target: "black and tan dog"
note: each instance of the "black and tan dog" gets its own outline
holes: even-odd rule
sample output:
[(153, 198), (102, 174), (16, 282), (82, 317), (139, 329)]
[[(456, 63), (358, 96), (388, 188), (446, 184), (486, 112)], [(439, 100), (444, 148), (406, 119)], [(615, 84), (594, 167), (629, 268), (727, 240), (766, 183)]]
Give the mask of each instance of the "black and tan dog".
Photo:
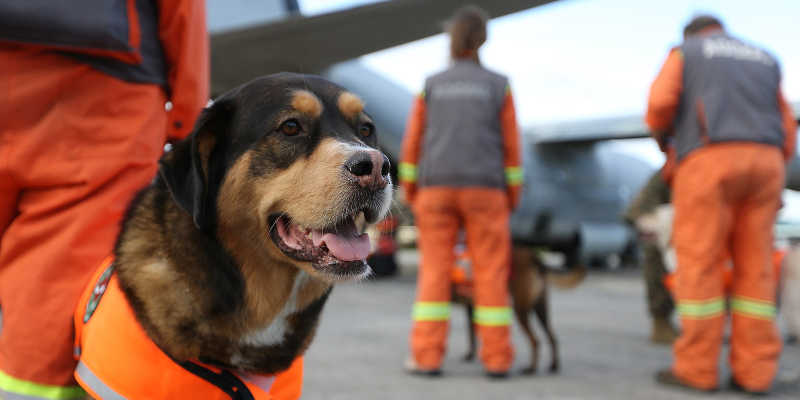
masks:
[(161, 158), (159, 177), (132, 202), (116, 246), (114, 267), (121, 290), (148, 337), (174, 360), (196, 360), (215, 367), (248, 373), (273, 374), (284, 370), (310, 346), (321, 311), (334, 282), (368, 277), (370, 269), (365, 260), (369, 251), (368, 237), (356, 226), (381, 220), (390, 205), (392, 190), (387, 156), (375, 149), (377, 141), (375, 128), (357, 96), (319, 77), (284, 73), (257, 79), (222, 96), (203, 112), (191, 136)]
[[(564, 273), (548, 273), (536, 250), (527, 246), (514, 245), (512, 252), (512, 269), (509, 281), (509, 290), (516, 319), (528, 339), (530, 346), (530, 364), (522, 370), (522, 374), (533, 374), (537, 371), (539, 355), (538, 340), (529, 320), (529, 314), (534, 311), (547, 337), (551, 350), (551, 362), (548, 370), (555, 374), (560, 368), (558, 343), (551, 325), (549, 316), (548, 289), (551, 284), (562, 289), (569, 289), (575, 287), (582, 282), (586, 274), (585, 268), (579, 265), (574, 266)], [(463, 304), (466, 309), (468, 325), (468, 353), (463, 357), (466, 362), (474, 359), (476, 348), (475, 328), (472, 320), (474, 309), (473, 298), (454, 284), (452, 292), (453, 302)]]

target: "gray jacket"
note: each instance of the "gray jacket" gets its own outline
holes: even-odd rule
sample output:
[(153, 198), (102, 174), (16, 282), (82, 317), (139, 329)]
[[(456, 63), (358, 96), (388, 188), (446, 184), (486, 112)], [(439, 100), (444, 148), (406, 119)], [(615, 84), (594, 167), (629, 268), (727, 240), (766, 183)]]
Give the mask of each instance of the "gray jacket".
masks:
[(503, 136), (501, 130), (500, 113), (504, 104), (508, 81), (506, 77), (490, 71), (471, 61), (457, 61), (450, 68), (427, 79), (424, 92), (427, 113), (418, 170), (418, 186), (439, 186), (462, 187), (471, 186), (501, 188), (505, 187)]
[(780, 70), (776, 59), (763, 50), (743, 42), (724, 33), (720, 32), (703, 36), (691, 37), (682, 44), (681, 49), (684, 58), (683, 79), (683, 89), (676, 117), (674, 143), (679, 160), (703, 144), (733, 141), (755, 142), (782, 147), (784, 142), (784, 134), (778, 101)]

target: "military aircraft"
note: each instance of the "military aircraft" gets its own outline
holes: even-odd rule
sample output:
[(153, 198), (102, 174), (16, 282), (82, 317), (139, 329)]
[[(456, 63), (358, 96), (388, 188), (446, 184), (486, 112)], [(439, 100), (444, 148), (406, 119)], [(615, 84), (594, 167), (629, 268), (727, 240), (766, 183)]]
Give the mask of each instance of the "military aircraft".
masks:
[[(379, 2), (314, 16), (302, 16), (296, 0), (270, 0), (254, 1), (207, 0), (212, 50), (212, 92), (217, 94), (260, 75), (282, 71), (290, 71), (321, 74), (360, 95), (368, 105), (369, 111), (380, 130), (380, 145), (396, 165), (399, 157), (402, 137), (412, 98), (409, 91), (355, 60), (359, 56), (442, 32), (441, 23), (464, 1), (450, 0), (400, 0)], [(522, 200), (511, 221), (514, 242), (534, 246), (540, 246), (565, 254), (568, 266), (576, 261), (615, 265), (635, 253), (636, 234), (619, 218), (624, 208), (655, 169), (652, 165), (610, 144), (609, 140), (647, 137), (648, 133), (640, 116), (523, 127), (525, 186)], [(494, 17), (551, 3), (556, 0), (472, 0)], [(793, 186), (800, 187), (800, 160), (794, 160)]]

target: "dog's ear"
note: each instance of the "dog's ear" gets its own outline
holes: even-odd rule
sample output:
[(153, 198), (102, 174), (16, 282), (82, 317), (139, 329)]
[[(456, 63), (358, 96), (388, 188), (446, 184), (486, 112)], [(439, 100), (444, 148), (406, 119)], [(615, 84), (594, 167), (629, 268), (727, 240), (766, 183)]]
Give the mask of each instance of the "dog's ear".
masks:
[(159, 173), (175, 202), (193, 217), (194, 224), (202, 231), (207, 232), (213, 229), (216, 217), (213, 206), (217, 190), (212, 190), (214, 165), (222, 163), (220, 154), (233, 112), (232, 102), (228, 100), (220, 100), (204, 110), (199, 117), (192, 133), (185, 139), (175, 144), (172, 150), (159, 161)]

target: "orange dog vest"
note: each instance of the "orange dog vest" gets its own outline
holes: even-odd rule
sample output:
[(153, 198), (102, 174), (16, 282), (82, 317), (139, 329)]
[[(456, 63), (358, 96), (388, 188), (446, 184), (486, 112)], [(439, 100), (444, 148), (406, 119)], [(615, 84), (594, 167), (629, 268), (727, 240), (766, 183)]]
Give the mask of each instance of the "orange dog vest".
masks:
[(80, 299), (75, 315), (75, 357), (79, 361), (75, 373), (76, 380), (93, 398), (104, 399), (254, 399), (286, 400), (299, 398), (301, 393), (303, 366), (302, 357), (297, 358), (288, 370), (276, 375), (250, 375), (224, 370), (192, 361), (179, 362), (169, 357), (149, 338), (136, 320), (132, 310), (118, 285), (112, 266), (113, 258), (109, 257), (104, 261)]

